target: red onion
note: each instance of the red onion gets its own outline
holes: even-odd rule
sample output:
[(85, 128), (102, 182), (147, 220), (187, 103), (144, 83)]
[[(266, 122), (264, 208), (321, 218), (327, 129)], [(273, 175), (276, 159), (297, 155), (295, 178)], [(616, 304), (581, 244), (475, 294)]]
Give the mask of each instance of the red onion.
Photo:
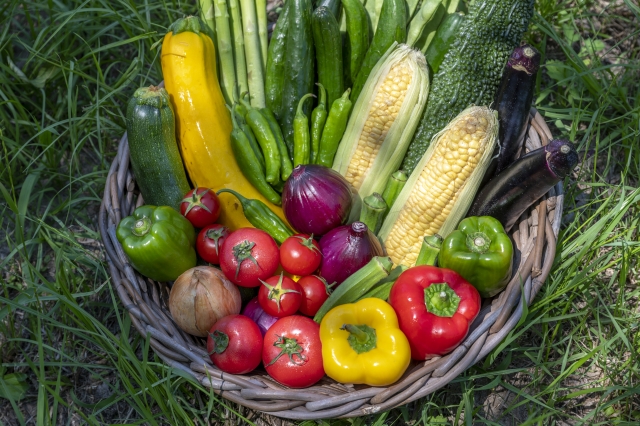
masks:
[(347, 278), (369, 262), (375, 256), (381, 256), (383, 251), (378, 240), (363, 222), (357, 221), (349, 225), (340, 226), (330, 231), (321, 238), (319, 243), (323, 257), (320, 269), (320, 275), (329, 283), (336, 282), (338, 286)]
[(257, 295), (255, 298), (251, 299), (243, 310), (242, 314), (248, 317), (254, 321), (258, 326), (261, 332), (262, 336), (265, 336), (266, 331), (279, 319), (268, 314), (263, 310), (258, 301)]
[(301, 233), (323, 235), (332, 229), (345, 223), (349, 216), (352, 206), (352, 193), (351, 186), (342, 175), (332, 169), (318, 165), (300, 165), (295, 168), (285, 184), (282, 195), (282, 206), (285, 216), (294, 229)]

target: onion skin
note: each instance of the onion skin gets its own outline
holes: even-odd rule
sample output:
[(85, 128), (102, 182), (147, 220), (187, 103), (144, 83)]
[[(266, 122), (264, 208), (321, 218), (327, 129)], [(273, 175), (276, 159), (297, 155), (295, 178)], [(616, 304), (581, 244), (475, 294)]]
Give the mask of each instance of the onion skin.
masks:
[(169, 296), (169, 309), (176, 324), (184, 331), (195, 336), (206, 337), (210, 329), (219, 319), (232, 314), (239, 314), (241, 309), (241, 296), (237, 287), (227, 279), (219, 269), (208, 266), (197, 266), (186, 271), (175, 280)]
[(332, 229), (345, 223), (349, 217), (353, 203), (353, 195), (351, 186), (342, 175), (332, 169), (318, 165), (300, 165), (295, 168), (284, 186), (282, 196), (282, 207), (286, 218), (296, 231), (317, 236), (323, 235)]
[(242, 314), (248, 317), (254, 321), (258, 326), (263, 337), (266, 333), (266, 332), (279, 318), (270, 315), (264, 311), (260, 305), (257, 297), (250, 300), (243, 310)]
[(329, 284), (336, 282), (338, 286), (347, 278), (365, 265), (375, 256), (383, 256), (383, 251), (379, 242), (375, 236), (364, 223), (357, 221), (351, 224), (340, 226), (330, 231), (321, 238), (319, 243), (323, 257), (320, 269), (320, 274)]

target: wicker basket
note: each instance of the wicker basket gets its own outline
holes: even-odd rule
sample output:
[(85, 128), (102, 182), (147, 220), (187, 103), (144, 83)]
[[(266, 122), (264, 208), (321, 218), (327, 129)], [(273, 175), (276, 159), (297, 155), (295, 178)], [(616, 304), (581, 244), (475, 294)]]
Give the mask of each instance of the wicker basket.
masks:
[[(115, 236), (115, 229), (121, 218), (131, 214), (134, 209), (143, 203), (130, 168), (128, 143), (126, 133), (120, 142), (117, 154), (110, 168), (99, 216), (99, 227), (107, 254), (107, 260), (113, 284), (136, 329), (144, 336), (149, 335), (151, 347), (166, 364), (186, 372), (203, 385), (225, 398), (253, 410), (288, 419), (319, 419), (360, 416), (388, 410), (425, 396), (445, 386), (452, 380), (495, 348), (518, 322), (522, 314), (522, 297), (528, 305), (539, 291), (551, 268), (555, 254), (563, 203), (562, 185), (558, 184), (521, 217), (511, 234), (515, 243), (514, 275), (507, 288), (493, 299), (484, 301), (482, 309), (464, 342), (451, 353), (446, 356), (412, 364), (400, 381), (388, 387), (349, 386), (337, 383), (326, 377), (314, 386), (303, 389), (289, 389), (275, 382), (261, 368), (248, 375), (233, 375), (221, 372), (211, 362), (205, 350), (205, 340), (188, 335), (177, 328), (169, 313), (167, 304), (169, 291), (168, 285), (144, 278), (132, 268)], [(525, 144), (526, 151), (533, 150), (550, 142), (551, 134), (541, 115), (533, 108)]]

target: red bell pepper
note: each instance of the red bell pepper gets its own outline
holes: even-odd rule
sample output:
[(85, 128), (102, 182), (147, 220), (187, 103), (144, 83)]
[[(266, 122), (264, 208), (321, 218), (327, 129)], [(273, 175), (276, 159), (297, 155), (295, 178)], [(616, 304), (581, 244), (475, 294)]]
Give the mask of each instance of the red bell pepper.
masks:
[(410, 268), (401, 274), (391, 289), (389, 301), (397, 313), (400, 327), (407, 337), (411, 347), (412, 359), (423, 360), (446, 354), (458, 346), (467, 335), (470, 325), (479, 313), (481, 301), (478, 291), (457, 273), (451, 270), (428, 265), (423, 265)]

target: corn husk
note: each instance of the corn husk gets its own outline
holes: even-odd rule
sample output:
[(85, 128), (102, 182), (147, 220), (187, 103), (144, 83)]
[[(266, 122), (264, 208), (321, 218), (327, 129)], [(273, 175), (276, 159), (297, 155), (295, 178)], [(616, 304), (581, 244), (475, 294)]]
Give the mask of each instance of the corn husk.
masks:
[[(422, 53), (412, 49), (407, 45), (394, 43), (383, 56), (373, 69), (355, 105), (333, 163), (333, 169), (339, 172), (364, 196), (383, 191), (390, 175), (397, 170), (405, 154), (417, 125), (428, 96), (429, 84), (427, 63)], [(373, 135), (375, 145), (378, 150), (372, 163), (370, 157), (366, 160), (370, 163), (362, 176), (354, 177), (349, 167), (360, 159), (356, 154), (364, 151), (359, 145), (360, 139), (369, 134)], [(403, 87), (398, 77), (393, 83), (398, 87), (389, 86), (383, 88), (383, 84), (392, 71), (397, 75), (398, 70), (408, 71), (411, 79), (407, 86)], [(369, 124), (385, 122), (387, 126), (378, 134), (370, 133), (371, 127), (366, 124), (369, 119)], [(392, 98), (392, 94), (399, 95)]]
[[(412, 173), (385, 220), (379, 233), (394, 263), (413, 267), (424, 236), (438, 234), (444, 238), (457, 227), (460, 220), (464, 218), (473, 200), (491, 159), (497, 140), (498, 124), (496, 112), (486, 107), (472, 106), (463, 111), (448, 124), (442, 131), (435, 135), (430, 146)], [(471, 159), (463, 160), (459, 158), (462, 154), (452, 148), (459, 147), (450, 141), (448, 132), (461, 123), (469, 123), (470, 118), (487, 120), (484, 135), (478, 142), (478, 149), (473, 159), (478, 162), (468, 175), (464, 167), (469, 164)], [(452, 160), (454, 165), (463, 168), (459, 173), (452, 169), (445, 156), (456, 159)], [(445, 191), (436, 187), (444, 181), (448, 183)], [(435, 202), (443, 193), (447, 196)], [(466, 153), (471, 158), (471, 148)], [(447, 193), (451, 188), (451, 194)]]

